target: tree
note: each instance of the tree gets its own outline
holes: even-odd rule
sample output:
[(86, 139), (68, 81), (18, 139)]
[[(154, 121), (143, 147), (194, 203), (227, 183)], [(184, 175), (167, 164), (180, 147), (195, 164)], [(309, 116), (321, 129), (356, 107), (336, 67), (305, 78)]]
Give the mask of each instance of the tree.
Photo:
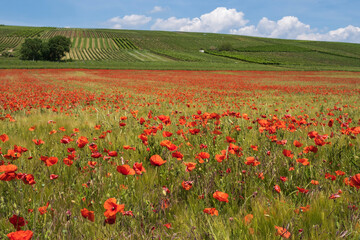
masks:
[(231, 43), (227, 42), (225, 43), (224, 43), (219, 47), (219, 51), (233, 51), (234, 49)]
[(41, 39), (35, 38), (33, 39), (27, 38), (23, 44), (22, 45), (20, 51), (21, 55), (21, 59), (26, 60), (31, 60), (35, 61), (36, 60), (40, 60), (42, 57), (42, 46), (43, 44)]
[(62, 36), (55, 36), (48, 41), (47, 46), (43, 46), (44, 57), (46, 60), (55, 61), (60, 61), (62, 57), (64, 57), (66, 52), (70, 51), (71, 42), (69, 38)]

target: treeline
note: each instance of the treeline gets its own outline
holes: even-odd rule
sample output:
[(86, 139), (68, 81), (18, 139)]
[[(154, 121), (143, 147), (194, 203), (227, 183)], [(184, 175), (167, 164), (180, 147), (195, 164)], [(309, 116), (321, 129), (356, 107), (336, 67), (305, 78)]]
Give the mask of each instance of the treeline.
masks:
[(24, 60), (31, 60), (35, 61), (39, 60), (54, 61), (60, 61), (64, 57), (66, 53), (70, 51), (71, 42), (69, 38), (62, 36), (56, 36), (52, 38), (51, 37), (48, 41), (44, 41), (38, 38), (29, 38), (25, 39), (25, 41), (22, 45), (20, 51), (21, 56), (20, 58)]

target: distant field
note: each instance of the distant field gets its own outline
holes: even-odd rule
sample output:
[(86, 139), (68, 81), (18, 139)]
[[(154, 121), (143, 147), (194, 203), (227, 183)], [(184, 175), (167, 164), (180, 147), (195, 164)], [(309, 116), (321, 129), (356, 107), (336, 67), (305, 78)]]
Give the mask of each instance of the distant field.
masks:
[[(120, 30), (106, 29), (89, 29), (34, 27), (0, 26), (0, 68), (39, 68), (51, 66), (58, 68), (117, 68), (138, 68), (138, 63), (150, 63), (146, 65), (139, 65), (141, 69), (187, 69), (212, 70), (215, 64), (216, 69), (243, 70), (249, 69), (290, 70), (336, 70), (360, 71), (360, 44), (273, 39), (223, 34), (152, 31)], [(68, 62), (59, 65), (41, 62), (33, 63), (19, 61), (19, 49), (26, 38), (38, 37), (45, 40), (58, 35), (67, 37), (71, 39), (71, 50), (63, 59)], [(229, 44), (233, 49), (226, 51), (220, 51), (223, 44)], [(12, 59), (4, 56), (12, 55)], [(203, 54), (200, 50), (204, 50)]]

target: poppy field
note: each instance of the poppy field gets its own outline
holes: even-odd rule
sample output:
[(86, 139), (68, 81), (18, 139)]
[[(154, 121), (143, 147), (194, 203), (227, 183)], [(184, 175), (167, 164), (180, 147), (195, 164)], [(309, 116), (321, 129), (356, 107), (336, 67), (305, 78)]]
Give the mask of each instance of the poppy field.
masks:
[(36, 69), (30, 70), (0, 70), (0, 239), (344, 239), (358, 239), (360, 234), (360, 74), (356, 72), (325, 72), (205, 71)]

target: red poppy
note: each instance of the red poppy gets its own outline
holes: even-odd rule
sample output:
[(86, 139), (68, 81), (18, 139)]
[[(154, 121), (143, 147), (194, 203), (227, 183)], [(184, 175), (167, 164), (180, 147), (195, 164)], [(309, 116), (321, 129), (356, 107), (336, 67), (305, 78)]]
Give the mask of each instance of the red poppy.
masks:
[(182, 184), (183, 189), (188, 190), (190, 190), (192, 187), (193, 182), (191, 181), (183, 181)]
[(184, 156), (183, 155), (183, 154), (178, 151), (176, 151), (172, 153), (172, 157), (176, 158), (178, 160), (182, 160)]
[(186, 171), (189, 172), (190, 172), (195, 169), (196, 165), (196, 163), (190, 162), (183, 162), (184, 165), (186, 165)]
[(129, 165), (125, 164), (124, 165), (118, 166), (117, 167), (117, 171), (122, 174), (125, 175), (133, 175), (135, 174), (135, 170), (130, 167)]
[(71, 166), (73, 163), (73, 161), (72, 160), (68, 158), (64, 158), (63, 160), (64, 164), (69, 165), (67, 166)]
[(83, 148), (87, 144), (89, 143), (88, 139), (84, 136), (80, 136), (78, 140), (76, 142), (79, 148)]
[(91, 221), (94, 222), (94, 211), (90, 211), (85, 208), (83, 209), (81, 209), (81, 215), (85, 218), (86, 218)]
[(0, 165), (0, 173), (3, 172), (8, 173), (17, 171), (17, 169), (18, 169), (16, 165), (10, 164), (6, 165)]
[(274, 188), (275, 191), (279, 193), (281, 192), (281, 189), (279, 185), (275, 185)]
[(300, 163), (305, 166), (309, 165), (311, 163), (309, 163), (307, 158), (302, 158), (304, 159), (297, 159), (296, 162)]
[(250, 224), (253, 218), (253, 215), (252, 214), (248, 214), (244, 217), (244, 221), (245, 225), (246, 225)]
[(290, 157), (292, 159), (294, 155), (290, 150), (288, 150), (284, 149), (283, 151), (283, 155), (287, 157)]
[(296, 140), (293, 142), (293, 144), (295, 147), (299, 147), (303, 146), (303, 144)]
[(213, 197), (219, 201), (224, 202), (229, 202), (228, 198), (228, 194), (223, 192), (217, 191), (213, 194)]
[(160, 166), (164, 164), (165, 162), (166, 164), (166, 159), (165, 161), (160, 157), (162, 156), (157, 155), (153, 155), (150, 159), (150, 163), (154, 166)]
[(14, 228), (18, 231), (22, 230), (21, 229), (21, 227), (26, 226), (24, 225), (28, 224), (28, 221), (24, 221), (26, 220), (22, 217), (20, 217), (14, 214), (10, 219), (9, 217), (9, 221), (12, 225), (13, 223)]
[(162, 133), (163, 137), (170, 137), (174, 134), (172, 133), (167, 131), (163, 131)]
[(44, 206), (38, 208), (38, 210), (40, 213), (40, 215), (42, 215), (46, 213), (47, 211), (48, 205), (49, 207), (49, 202), (46, 202), (48, 203)]
[(50, 175), (50, 180), (53, 180), (58, 178), (60, 176), (53, 174)]
[(255, 159), (255, 157), (247, 157), (246, 160), (248, 160), (244, 163), (247, 165), (255, 166), (260, 165), (260, 162)]
[(216, 215), (214, 216), (218, 216), (218, 210), (215, 209), (217, 208), (205, 208), (203, 211), (203, 212), (211, 215), (211, 216)]
[(297, 187), (298, 191), (297, 193), (299, 193), (300, 192), (305, 194), (309, 192), (309, 190), (302, 188)]
[(275, 227), (277, 231), (276, 235), (278, 235), (282, 237), (287, 239), (290, 238), (291, 234), (287, 229), (281, 227), (275, 226)]
[(57, 163), (58, 162), (58, 158), (54, 157), (41, 156), (40, 159), (40, 160), (44, 162), (46, 166), (51, 166)]
[(167, 223), (167, 224), (162, 225), (169, 229), (171, 228), (171, 223)]
[(357, 174), (351, 177), (350, 182), (349, 181), (350, 186), (355, 187), (358, 189), (360, 189), (360, 173), (358, 174)]
[(316, 185), (320, 184), (319, 183), (319, 182), (315, 180), (311, 180), (311, 184)]
[(32, 140), (35, 144), (36, 145), (40, 145), (45, 143), (43, 140), (39, 139), (32, 139)]
[(110, 218), (114, 216), (119, 212), (123, 212), (124, 210), (125, 205), (123, 204), (119, 204), (115, 203), (117, 202), (115, 198), (110, 198), (106, 200), (104, 204), (104, 207), (106, 210), (104, 214), (106, 218)]
[(30, 240), (33, 236), (33, 232), (30, 230), (22, 231), (21, 229), (20, 231), (12, 232), (8, 234), (7, 233), (7, 237), (10, 239), (8, 240)]
[(145, 168), (143, 167), (142, 163), (135, 162), (133, 166), (133, 170), (134, 169), (136, 174), (139, 175), (140, 175), (145, 172), (146, 172)]
[(3, 142), (5, 142), (9, 140), (9, 138), (7, 134), (4, 134), (0, 135), (0, 140)]

